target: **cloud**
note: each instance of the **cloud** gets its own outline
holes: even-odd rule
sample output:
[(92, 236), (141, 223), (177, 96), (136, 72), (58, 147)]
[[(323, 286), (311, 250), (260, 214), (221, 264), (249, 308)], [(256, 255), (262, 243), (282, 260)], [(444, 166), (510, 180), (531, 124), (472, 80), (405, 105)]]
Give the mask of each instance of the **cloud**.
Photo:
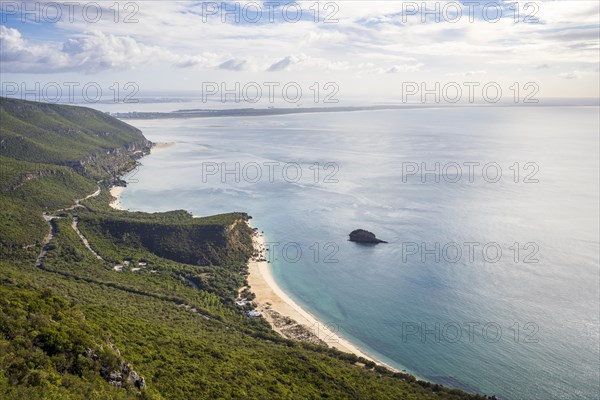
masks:
[(217, 66), (217, 69), (236, 71), (242, 71), (246, 69), (247, 65), (247, 60), (239, 60), (234, 58), (226, 61), (222, 63)]
[(342, 71), (351, 69), (351, 65), (345, 61), (332, 61), (326, 58), (314, 57), (301, 53), (300, 54), (287, 56), (280, 60), (270, 65), (266, 70), (268, 72), (272, 72), (288, 70), (307, 70), (311, 69), (317, 71)]
[(454, 76), (467, 77), (475, 75), (480, 75), (487, 74), (487, 70), (469, 70), (471, 71), (457, 72), (444, 74), (447, 76)]
[(185, 68), (192, 67), (198, 65), (202, 63), (202, 59), (198, 58), (190, 57), (183, 59), (182, 60), (175, 63), (174, 65), (181, 68)]
[(560, 77), (564, 79), (570, 80), (573, 79), (577, 79), (581, 78), (581, 72), (576, 70), (571, 72), (566, 73), (562, 73), (558, 75)]
[(6, 72), (49, 72), (82, 71), (90, 74), (109, 69), (129, 69), (149, 62), (161, 54), (161, 50), (156, 47), (143, 45), (131, 37), (123, 36), (108, 35), (101, 32), (92, 32), (72, 37), (62, 43), (53, 43), (35, 44), (25, 40), (17, 29), (7, 27), (2, 25), (0, 29), (0, 55)]
[(285, 70), (292, 65), (298, 62), (296, 58), (291, 56), (287, 56), (281, 60), (271, 65), (267, 70), (268, 72), (272, 72)]
[[(521, 8), (519, 24), (514, 21), (511, 14), (496, 23), (490, 23), (478, 18), (470, 22), (466, 12), (457, 23), (435, 23), (431, 17), (424, 24), (418, 15), (403, 23), (400, 2), (345, 2), (333, 15), (340, 22), (328, 23), (309, 20), (290, 23), (278, 16), (273, 23), (268, 22), (269, 12), (264, 12), (261, 23), (234, 23), (231, 17), (224, 23), (218, 14), (204, 21), (197, 2), (143, 2), (135, 16), (141, 23), (115, 23), (110, 12), (100, 22), (92, 24), (81, 19), (81, 12), (76, 12), (75, 21), (62, 20), (55, 24), (30, 24), (22, 28), (13, 20), (1, 32), (2, 73), (46, 73), (67, 71), (73, 74), (128, 69), (140, 79), (148, 79), (150, 86), (157, 84), (150, 76), (160, 72), (166, 87), (180, 85), (184, 76), (195, 82), (205, 79), (223, 79), (224, 71), (238, 71), (239, 79), (256, 79), (262, 74), (290, 71), (297, 73), (293, 79), (309, 82), (334, 79), (347, 83), (348, 92), (366, 91), (376, 83), (385, 91), (392, 91), (388, 82), (409, 73), (420, 79), (442, 79), (451, 76), (470, 76), (486, 72), (490, 79), (520, 80), (527, 71), (552, 91), (567, 79), (580, 79), (589, 85), (569, 86), (574, 92), (597, 86), (598, 74), (590, 71), (598, 66), (598, 25), (599, 3), (580, 1), (575, 6), (570, 2), (543, 2), (537, 15), (544, 24), (523, 23), (526, 12)], [(300, 6), (310, 15), (314, 7), (309, 3), (299, 2)], [(197, 74), (182, 69), (202, 71)]]
[[(422, 63), (419, 63), (415, 64), (408, 64), (394, 65), (382, 71), (386, 73), (391, 74), (403, 72), (416, 72), (421, 70), (421, 68), (425, 65)], [(382, 72), (380, 68), (378, 72)]]
[(190, 55), (177, 55), (170, 52), (167, 58), (170, 59), (173, 65), (179, 68), (188, 68), (197, 66), (204, 67), (213, 67), (217, 61), (220, 57), (216, 53), (205, 52), (198, 55), (188, 56)]
[[(17, 29), (9, 28), (0, 24), (0, 58), (2, 59), (3, 69), (6, 72), (25, 72), (31, 64), (41, 63), (44, 60), (47, 64), (46, 70), (51, 69), (53, 65), (64, 63), (64, 58), (61, 54), (46, 48), (39, 46), (31, 45), (25, 42), (21, 34)], [(12, 66), (17, 66), (22, 68), (15, 68)]]

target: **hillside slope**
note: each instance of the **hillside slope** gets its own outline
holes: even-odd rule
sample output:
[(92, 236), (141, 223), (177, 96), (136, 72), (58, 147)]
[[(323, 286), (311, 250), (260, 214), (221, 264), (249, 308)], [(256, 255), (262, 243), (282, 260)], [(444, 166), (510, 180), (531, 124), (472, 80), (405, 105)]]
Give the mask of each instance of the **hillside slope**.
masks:
[(129, 161), (131, 157), (140, 157), (152, 146), (139, 130), (102, 112), (88, 108), (53, 104), (49, 104), (5, 98), (0, 98), (0, 156), (10, 157), (15, 159), (40, 163), (71, 166), (84, 175), (99, 179), (107, 173), (115, 173)]

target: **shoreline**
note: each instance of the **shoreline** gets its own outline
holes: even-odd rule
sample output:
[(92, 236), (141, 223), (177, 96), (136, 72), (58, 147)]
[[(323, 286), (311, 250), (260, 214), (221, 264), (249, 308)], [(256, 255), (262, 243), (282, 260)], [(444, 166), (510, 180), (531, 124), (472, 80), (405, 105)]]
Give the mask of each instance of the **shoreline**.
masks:
[[(319, 319), (304, 309), (284, 292), (276, 282), (272, 274), (270, 266), (264, 256), (266, 247), (264, 236), (255, 231), (253, 238), (254, 249), (258, 252), (258, 256), (251, 258), (248, 262), (248, 282), (249, 290), (256, 295), (254, 301), (256, 308), (272, 327), (272, 329), (284, 337), (299, 340), (303, 340), (286, 332), (286, 327), (300, 325), (306, 333), (316, 336), (324, 344), (329, 347), (364, 358), (377, 364), (385, 367), (395, 372), (402, 372), (367, 354), (339, 334), (334, 330), (329, 329), (327, 324), (322, 323)], [(281, 325), (281, 319), (287, 320), (287, 324)]]
[[(319, 344), (361, 357), (384, 367), (394, 372), (403, 372), (369, 355), (337, 333), (338, 327), (326, 324), (304, 309), (280, 288), (273, 276), (269, 264), (265, 258), (266, 245), (264, 236), (255, 230), (252, 237), (253, 245), (256, 255), (248, 260), (248, 282), (249, 290), (257, 296), (253, 301), (261, 315), (269, 324), (273, 330), (285, 338)], [(121, 206), (120, 198), (122, 193), (126, 187), (122, 186), (113, 186), (108, 190), (114, 198), (108, 205), (115, 210), (127, 210)], [(154, 144), (149, 153), (153, 154), (175, 145), (175, 142), (167, 143), (163, 142)], [(357, 362), (357, 366), (365, 366), (361, 363)], [(250, 227), (250, 221), (246, 221)]]
[[(120, 199), (122, 193), (126, 187), (124, 186), (111, 186), (109, 190), (110, 194), (114, 199), (109, 204), (110, 207), (116, 210), (125, 211), (121, 204)], [(155, 143), (154, 142), (149, 154), (154, 154), (175, 145), (175, 142), (159, 142)]]
[(121, 205), (120, 201), (120, 197), (122, 193), (125, 188), (124, 186), (112, 186), (109, 190), (109, 191), (111, 195), (114, 199), (109, 204), (110, 207), (116, 210), (125, 210)]

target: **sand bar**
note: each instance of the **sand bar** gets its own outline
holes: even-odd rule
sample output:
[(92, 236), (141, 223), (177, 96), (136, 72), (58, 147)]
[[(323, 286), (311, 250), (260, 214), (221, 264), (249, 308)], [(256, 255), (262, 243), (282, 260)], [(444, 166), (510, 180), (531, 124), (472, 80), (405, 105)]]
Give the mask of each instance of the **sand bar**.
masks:
[(154, 143), (150, 151), (150, 154), (154, 154), (156, 153), (172, 146), (175, 145), (175, 142), (156, 142), (158, 143)]

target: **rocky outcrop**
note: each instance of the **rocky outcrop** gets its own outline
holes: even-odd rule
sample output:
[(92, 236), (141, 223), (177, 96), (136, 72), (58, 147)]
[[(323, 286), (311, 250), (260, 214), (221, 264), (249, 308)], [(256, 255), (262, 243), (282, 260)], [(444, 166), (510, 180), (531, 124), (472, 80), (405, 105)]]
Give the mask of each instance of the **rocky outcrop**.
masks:
[[(101, 363), (99, 370), (102, 377), (110, 384), (118, 388), (122, 388), (126, 386), (141, 390), (146, 388), (145, 378), (134, 371), (132, 365), (122, 360), (120, 351), (113, 344), (109, 343), (107, 347), (101, 346), (99, 352), (103, 352), (103, 356), (90, 348), (85, 348), (84, 356), (90, 359), (95, 363)], [(107, 357), (108, 353), (112, 357)]]
[(135, 167), (135, 161), (148, 154), (152, 146), (152, 142), (145, 140), (140, 140), (123, 146), (118, 148), (108, 149), (87, 156), (77, 161), (71, 162), (65, 162), (64, 165), (72, 168), (78, 173), (84, 176), (97, 180), (109, 178), (113, 182), (120, 181), (119, 176), (129, 171)]
[(349, 240), (353, 242), (374, 244), (381, 243), (387, 243), (387, 242), (379, 239), (371, 232), (362, 229), (358, 229), (353, 231), (349, 235)]
[(120, 369), (114, 370), (109, 372), (105, 372), (105, 379), (112, 385), (119, 388), (123, 387), (125, 382), (129, 385), (139, 390), (146, 388), (145, 378), (141, 376), (136, 372), (133, 369), (131, 365), (121, 360)]

